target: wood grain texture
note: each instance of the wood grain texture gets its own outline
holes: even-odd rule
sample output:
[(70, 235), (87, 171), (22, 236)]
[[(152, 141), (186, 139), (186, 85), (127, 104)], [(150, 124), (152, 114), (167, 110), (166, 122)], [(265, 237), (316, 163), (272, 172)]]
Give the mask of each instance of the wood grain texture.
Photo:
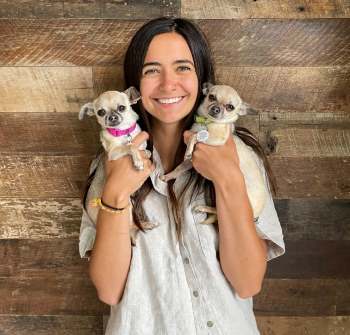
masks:
[(118, 0), (56, 0), (52, 1), (46, 0), (37, 1), (33, 0), (18, 0), (14, 1), (8, 0), (0, 0), (0, 18), (64, 18), (100, 18), (123, 19), (149, 19), (153, 17), (168, 15), (179, 15), (180, 11), (180, 0), (157, 0), (153, 1), (141, 0), (136, 1)]
[(51, 197), (60, 198), (79, 197), (88, 172), (89, 164), (94, 155), (78, 155), (70, 156), (52, 155), (48, 156), (30, 155), (2, 155), (0, 158), (0, 173), (4, 176), (0, 181), (0, 194), (9, 197), (20, 197), (47, 198)]
[(43, 315), (39, 316), (29, 315), (0, 315), (1, 334), (4, 335), (68, 335), (103, 335), (103, 320), (102, 316), (90, 316), (68, 315)]
[[(70, 277), (76, 273), (78, 277), (83, 273), (85, 273), (83, 261), (79, 260), (78, 247), (78, 240), (71, 238), (51, 238), (43, 240), (9, 239), (0, 239), (0, 254), (3, 258), (2, 264), (0, 264), (0, 277), (18, 276), (22, 278), (33, 276), (50, 272), (54, 272), (57, 277), (61, 278)], [(350, 271), (348, 265), (350, 256), (349, 241), (328, 241), (302, 240), (300, 241), (286, 241), (286, 254), (269, 262), (267, 277), (277, 279), (285, 278), (294, 279), (308, 279), (312, 278), (329, 279), (350, 279)]]
[[(207, 35), (212, 48), (215, 61), (217, 65), (237, 66), (345, 66), (350, 64), (350, 27), (348, 19), (283, 20), (256, 19), (254, 20), (201, 20), (197, 22)], [(0, 38), (1, 42), (0, 55), (0, 66), (23, 66), (46, 65), (54, 66), (81, 65), (85, 66), (122, 64), (123, 57), (127, 46), (131, 38), (144, 21), (134, 20), (113, 20), (63, 19), (47, 20), (23, 19), (0, 19)]]
[(330, 317), (287, 317), (261, 316), (256, 318), (261, 335), (345, 335), (349, 334), (350, 324), (350, 318), (346, 316)]
[[(0, 197), (0, 239), (23, 239), (40, 240), (54, 238), (69, 238), (78, 237), (82, 212), (80, 199), (76, 198), (52, 199), (12, 198), (8, 199)], [(350, 240), (350, 202), (346, 200), (293, 199), (275, 200), (275, 205), (281, 224), (285, 240), (289, 241), (308, 240)]]
[[(0, 318), (0, 323), (3, 327), (2, 332), (3, 335), (45, 335), (49, 333), (53, 335), (71, 335), (73, 330), (75, 335), (103, 335), (102, 328), (101, 316), (59, 316), (55, 315), (49, 316), (10, 316), (2, 315)], [(300, 317), (258, 316), (257, 321), (258, 327), (262, 335), (335, 335), (344, 335), (350, 326), (350, 319), (348, 316), (328, 317)]]
[(78, 237), (82, 213), (81, 202), (79, 198), (71, 199), (68, 198), (55, 200), (53, 199), (34, 200), (30, 199), (0, 199), (0, 239), (23, 239), (27, 238), (33, 240), (56, 238), (62, 238)]
[(267, 1), (260, 1), (226, 0), (203, 1), (201, 0), (181, 0), (181, 12), (182, 16), (193, 19), (230, 19), (237, 18), (241, 19), (254, 18), (294, 18), (298, 19), (309, 18), (317, 18), (319, 17), (328, 18), (350, 17), (350, 6), (348, 2), (340, 0), (308, 1), (297, 2), (292, 0), (286, 1), (277, 0)]
[(260, 113), (260, 129), (259, 140), (265, 149), (266, 153), (275, 157), (350, 157), (350, 114), (345, 112), (327, 112), (323, 113), (315, 112), (286, 112), (264, 112)]
[(267, 271), (267, 277), (272, 278), (302, 278), (306, 279), (315, 278), (334, 278), (332, 279), (350, 278), (350, 270), (348, 264), (350, 264), (350, 241), (324, 241), (306, 240), (290, 241), (285, 241), (286, 247), (286, 252), (283, 256), (271, 261)]
[[(6, 197), (25, 197), (42, 198), (53, 197), (58, 198), (79, 197), (87, 173), (90, 160), (95, 155), (66, 155), (62, 156), (54, 155), (12, 155), (5, 154), (0, 157), (0, 172), (2, 176), (0, 183), (0, 194), (6, 194)], [(350, 161), (346, 158), (330, 158), (288, 157), (272, 157), (270, 161), (277, 181), (278, 190), (276, 199), (303, 198), (350, 199), (350, 184), (349, 175)]]
[(46, 67), (0, 67), (0, 77), (1, 75), (0, 88), (1, 112), (21, 113), (36, 112), (44, 113), (51, 112), (73, 112), (78, 113), (83, 103), (87, 102), (94, 97), (92, 78), (92, 69), (88, 67), (68, 67), (64, 68)]
[[(261, 111), (274, 111), (279, 119), (284, 118), (291, 122), (293, 116), (287, 117), (285, 113), (303, 113), (308, 112), (312, 114), (298, 114), (298, 120), (302, 121), (302, 115), (311, 117), (320, 121), (322, 117), (320, 113), (327, 114), (329, 122), (332, 118), (349, 118), (350, 112), (350, 93), (348, 89), (350, 85), (350, 67), (329, 67), (325, 68), (313, 67), (232, 67), (218, 66), (216, 70), (218, 83), (231, 85), (240, 93), (241, 97), (255, 109)], [(0, 112), (78, 112), (81, 105), (107, 90), (124, 90), (122, 66), (116, 66), (72, 67), (0, 67), (0, 74), (3, 79), (0, 84), (0, 97), (2, 102)]]
[(350, 200), (332, 200), (310, 199), (281, 199), (275, 201), (275, 205), (282, 228), (285, 239), (289, 241), (308, 240), (350, 240)]
[(69, 155), (90, 154), (94, 155), (100, 145), (99, 135), (100, 127), (95, 117), (86, 117), (82, 120), (78, 120), (78, 113), (69, 113), (0, 113), (0, 143), (7, 143), (0, 147), (0, 153), (16, 155), (16, 154), (33, 153), (45, 155)]
[(235, 88), (245, 102), (246, 102), (256, 109), (265, 109), (279, 111), (322, 112), (333, 113), (337, 111), (350, 112), (350, 95), (348, 87), (350, 86), (350, 67), (346, 66), (342, 67), (273, 67), (254, 66), (252, 67), (240, 67), (234, 66), (230, 67), (222, 66), (217, 66), (216, 70), (217, 82), (229, 85)]

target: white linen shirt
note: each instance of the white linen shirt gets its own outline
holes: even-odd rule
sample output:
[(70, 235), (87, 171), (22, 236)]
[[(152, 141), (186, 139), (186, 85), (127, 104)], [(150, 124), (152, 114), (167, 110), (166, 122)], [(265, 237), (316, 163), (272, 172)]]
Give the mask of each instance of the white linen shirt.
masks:
[[(213, 225), (204, 225), (200, 223), (206, 218), (206, 213), (196, 213), (193, 208), (199, 204), (205, 204), (203, 191), (191, 203), (185, 201), (181, 239), (177, 241), (174, 219), (170, 207), (167, 191), (167, 184), (159, 178), (164, 172), (158, 152), (153, 148), (153, 158), (156, 168), (150, 177), (154, 188), (145, 199), (144, 208), (151, 222), (156, 223), (157, 227), (145, 233), (139, 232), (136, 239), (136, 246), (132, 247), (132, 255), (129, 273), (121, 301), (112, 307), (106, 330), (107, 335), (226, 335), (254, 335), (259, 334), (253, 312), (252, 298), (241, 299), (227, 280), (221, 268), (216, 255), (218, 248), (218, 233)], [(271, 194), (256, 224), (257, 233), (262, 238), (267, 240), (268, 248), (267, 260), (269, 260), (283, 254), (285, 249), (281, 227), (272, 199)], [(95, 224), (87, 212), (83, 209), (79, 248), (81, 257), (86, 257), (86, 252), (92, 249), (95, 237)], [(180, 192), (189, 175), (188, 171), (175, 181), (175, 193)], [(267, 183), (264, 167), (260, 159), (256, 156), (257, 161)], [(91, 166), (91, 171), (97, 164), (102, 172), (102, 164), (98, 164), (96, 159)]]

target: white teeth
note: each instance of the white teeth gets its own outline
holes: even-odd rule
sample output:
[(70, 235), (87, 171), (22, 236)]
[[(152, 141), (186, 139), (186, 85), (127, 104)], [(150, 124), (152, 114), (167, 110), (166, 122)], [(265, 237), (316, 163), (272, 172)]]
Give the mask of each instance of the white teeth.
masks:
[(160, 103), (165, 104), (169, 104), (178, 102), (183, 98), (181, 97), (174, 97), (176, 98), (162, 99), (157, 99)]

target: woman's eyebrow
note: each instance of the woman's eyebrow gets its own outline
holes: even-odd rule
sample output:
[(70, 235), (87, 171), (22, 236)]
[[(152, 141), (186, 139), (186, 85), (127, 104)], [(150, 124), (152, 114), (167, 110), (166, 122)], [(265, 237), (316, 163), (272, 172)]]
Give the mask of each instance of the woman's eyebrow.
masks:
[[(183, 59), (179, 59), (181, 60), (177, 60), (172, 63), (175, 64), (180, 64), (189, 63), (193, 66), (194, 66), (193, 62), (191, 60)], [(143, 68), (147, 66), (161, 66), (161, 63), (155, 61), (153, 62), (148, 62), (143, 64)]]

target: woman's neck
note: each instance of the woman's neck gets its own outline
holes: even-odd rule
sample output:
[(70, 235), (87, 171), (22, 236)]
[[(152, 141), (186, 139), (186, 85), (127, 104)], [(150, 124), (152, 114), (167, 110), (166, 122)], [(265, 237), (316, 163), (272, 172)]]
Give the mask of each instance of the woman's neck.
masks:
[(176, 152), (178, 147), (180, 143), (183, 139), (183, 135), (181, 132), (181, 124), (166, 124), (152, 123), (152, 132), (154, 145), (160, 157), (165, 173), (170, 172), (173, 168)]

